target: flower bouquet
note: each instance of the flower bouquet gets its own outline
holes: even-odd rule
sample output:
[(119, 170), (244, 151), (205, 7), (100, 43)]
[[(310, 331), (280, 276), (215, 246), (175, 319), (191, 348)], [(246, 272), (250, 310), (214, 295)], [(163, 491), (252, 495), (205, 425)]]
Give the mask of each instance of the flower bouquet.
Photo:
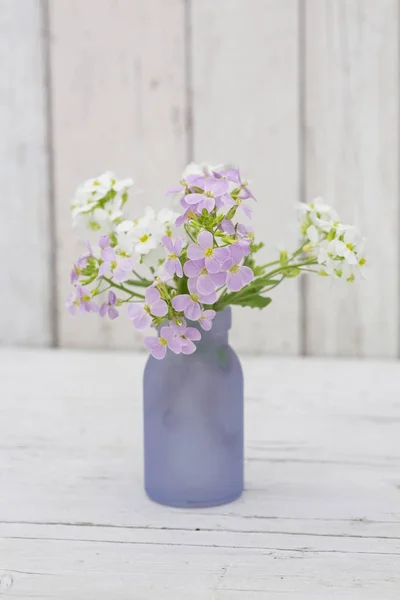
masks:
[(151, 354), (144, 376), (145, 455), (145, 486), (150, 497), (162, 503), (180, 506), (205, 506), (229, 501), (239, 496), (243, 488), (243, 381), (239, 361), (228, 343), (227, 333), (231, 322), (230, 307), (234, 305), (262, 309), (271, 302), (270, 292), (285, 280), (307, 273), (334, 277), (350, 283), (363, 274), (365, 262), (364, 241), (356, 228), (342, 223), (331, 207), (318, 198), (310, 204), (299, 203), (300, 226), (299, 247), (293, 252), (281, 251), (274, 260), (265, 264), (258, 264), (257, 254), (264, 244), (255, 240), (251, 219), (254, 196), (237, 168), (226, 166), (213, 167), (190, 164), (183, 173), (178, 185), (167, 191), (178, 209), (164, 208), (158, 212), (148, 207), (143, 215), (127, 218), (125, 211), (132, 179), (119, 180), (111, 173), (86, 181), (77, 191), (72, 203), (73, 222), (84, 226), (98, 237), (96, 245), (87, 239), (85, 252), (76, 260), (70, 275), (74, 290), (68, 297), (67, 306), (70, 313), (93, 312), (104, 318), (117, 319), (120, 315), (129, 319), (138, 331), (152, 327), (156, 335), (145, 337), (144, 342)]

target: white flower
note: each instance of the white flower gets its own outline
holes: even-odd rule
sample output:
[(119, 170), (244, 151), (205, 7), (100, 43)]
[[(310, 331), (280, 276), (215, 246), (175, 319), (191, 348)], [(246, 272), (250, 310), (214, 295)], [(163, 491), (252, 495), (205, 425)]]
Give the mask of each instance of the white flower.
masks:
[(206, 163), (202, 163), (198, 164), (194, 162), (192, 162), (187, 165), (182, 173), (181, 178), (184, 179), (189, 175), (198, 175), (203, 176), (208, 174), (212, 174), (213, 171), (227, 170), (235, 167), (231, 164), (219, 164), (214, 166)]
[(306, 234), (307, 238), (312, 245), (317, 245), (320, 237), (317, 229), (314, 225), (310, 225), (307, 229)]
[(161, 223), (165, 225), (167, 225), (174, 224), (179, 215), (179, 213), (178, 213), (166, 208), (162, 208), (157, 214), (157, 220)]
[(121, 209), (122, 203), (122, 198), (117, 196), (105, 204), (103, 208), (95, 206), (93, 208), (90, 204), (84, 207), (74, 209), (72, 214), (74, 226), (80, 226), (105, 233), (111, 232), (114, 227), (114, 223), (120, 219), (123, 213)]
[(345, 262), (351, 265), (358, 265), (358, 254), (363, 251), (364, 241), (357, 229), (352, 226), (344, 226), (344, 233), (340, 235), (340, 239), (336, 239), (331, 242), (336, 255), (344, 258)]
[(112, 224), (122, 217), (122, 206), (126, 198), (127, 189), (134, 183), (132, 179), (117, 180), (113, 172), (107, 172), (96, 178), (87, 180), (78, 189), (72, 201), (72, 216), (74, 225), (81, 224), (93, 229), (103, 229), (108, 230), (112, 229)]
[(192, 162), (191, 161), (185, 168), (182, 173), (181, 178), (181, 179), (185, 179), (188, 175), (204, 175), (204, 173), (203, 169), (204, 165), (199, 164)]
[(336, 212), (328, 205), (323, 202), (323, 198), (319, 197), (309, 204), (303, 203), (298, 203), (299, 211), (303, 221), (303, 227), (306, 228), (311, 224), (315, 225), (320, 231), (327, 233), (331, 230), (338, 218)]

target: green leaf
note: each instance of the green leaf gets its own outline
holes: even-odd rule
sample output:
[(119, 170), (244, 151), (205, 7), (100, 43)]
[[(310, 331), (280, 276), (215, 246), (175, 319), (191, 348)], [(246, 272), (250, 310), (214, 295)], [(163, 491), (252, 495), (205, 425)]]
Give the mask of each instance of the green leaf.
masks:
[(233, 304), (238, 305), (246, 307), (257, 308), (261, 309), (267, 306), (271, 303), (272, 299), (269, 297), (265, 297), (259, 294), (253, 294), (251, 295), (245, 296), (234, 299), (229, 303)]

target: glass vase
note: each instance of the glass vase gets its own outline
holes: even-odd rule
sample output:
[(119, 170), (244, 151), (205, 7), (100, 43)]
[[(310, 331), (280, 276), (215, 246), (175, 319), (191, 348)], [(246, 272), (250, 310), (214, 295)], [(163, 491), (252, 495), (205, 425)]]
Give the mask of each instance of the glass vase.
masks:
[[(228, 343), (228, 332), (231, 326), (231, 308), (226, 308), (215, 316), (212, 329), (207, 332), (200, 329), (202, 336), (193, 355), (175, 355), (169, 350), (164, 360), (157, 360), (150, 356), (145, 367), (144, 378), (144, 432), (145, 488), (149, 497), (158, 503), (179, 507), (204, 507), (227, 503), (239, 497), (243, 489), (243, 376), (239, 359)], [(190, 321), (189, 326), (198, 326)]]

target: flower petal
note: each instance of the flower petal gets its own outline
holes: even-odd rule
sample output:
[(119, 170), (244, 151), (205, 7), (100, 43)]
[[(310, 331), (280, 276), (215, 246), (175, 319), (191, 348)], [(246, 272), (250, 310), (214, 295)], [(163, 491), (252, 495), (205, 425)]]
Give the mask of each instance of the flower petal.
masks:
[(241, 266), (239, 271), (242, 278), (242, 281), (244, 285), (248, 285), (253, 279), (254, 275), (253, 270), (249, 267), (245, 266)]
[(172, 300), (172, 304), (173, 308), (179, 312), (184, 310), (187, 306), (190, 301), (190, 296), (187, 294), (181, 294), (183, 295), (178, 295), (173, 298)]
[(196, 350), (196, 346), (191, 340), (187, 339), (188, 340), (184, 340), (182, 344), (181, 349), (182, 354), (188, 355), (193, 354)]
[(117, 310), (114, 306), (110, 306), (108, 309), (108, 315), (111, 320), (113, 320), (119, 316), (119, 314)]
[(226, 280), (226, 273), (225, 271), (221, 271), (217, 273), (209, 273), (209, 277), (212, 282), (213, 282), (214, 286), (215, 287), (219, 287), (225, 284)]
[(143, 313), (146, 314), (143, 307), (143, 303), (131, 303), (133, 304), (129, 304), (127, 311), (128, 318), (131, 319), (136, 319), (140, 317)]
[(166, 346), (162, 346), (157, 338), (151, 337), (149, 337), (144, 340), (145, 344), (151, 352), (152, 356), (158, 360), (160, 360), (164, 358), (166, 353)]
[(251, 207), (250, 207), (246, 204), (242, 204), (241, 206), (244, 212), (248, 219), (252, 219), (252, 211)]
[(200, 260), (204, 258), (204, 251), (199, 245), (195, 244), (190, 244), (187, 250), (187, 256), (192, 260)]
[(178, 236), (175, 241), (174, 249), (175, 253), (175, 254), (179, 256), (182, 250), (183, 243), (182, 238), (181, 238)]
[(221, 269), (221, 261), (213, 254), (212, 256), (208, 257), (205, 258), (205, 266), (207, 270), (211, 273), (218, 273)]
[(151, 311), (154, 316), (159, 316), (157, 317), (165, 316), (168, 312), (168, 308), (167, 303), (163, 300), (160, 299), (155, 302), (151, 304)]
[(200, 305), (196, 302), (195, 302), (190, 298), (189, 297), (189, 301), (184, 311), (185, 316), (190, 320), (191, 320), (195, 321), (199, 319), (201, 315), (201, 310)]
[(116, 255), (113, 249), (109, 247), (105, 248), (104, 248), (101, 253), (101, 258), (104, 260), (102, 261), (111, 262), (116, 260)]
[(200, 301), (202, 304), (211, 305), (215, 303), (217, 299), (216, 293), (214, 291), (213, 293), (207, 296), (202, 296), (200, 297)]
[(173, 276), (175, 273), (176, 268), (175, 267), (175, 260), (167, 260), (167, 261), (165, 264), (165, 270), (169, 275)]
[(206, 275), (200, 275), (197, 280), (196, 285), (198, 292), (203, 295), (208, 295), (214, 292), (215, 288), (215, 286), (209, 275), (208, 274)]
[(239, 263), (242, 259), (244, 256), (243, 248), (237, 243), (236, 243), (229, 246), (230, 254), (234, 262), (235, 263)]
[(175, 270), (177, 277), (182, 278), (183, 276), (183, 271), (181, 263), (179, 259), (177, 258), (174, 263), (175, 269)]
[(109, 235), (101, 235), (99, 239), (99, 246), (103, 249), (107, 248), (108, 247), (110, 243), (110, 239)]
[(239, 291), (244, 285), (242, 281), (242, 278), (239, 271), (235, 273), (228, 271), (227, 276), (226, 284), (228, 289), (233, 292)]
[(198, 277), (203, 266), (202, 262), (200, 262), (189, 260), (184, 265), (184, 273), (189, 277)]
[(208, 231), (202, 231), (198, 236), (197, 241), (201, 248), (205, 249), (212, 248), (213, 246), (213, 238), (212, 234)]
[(168, 347), (170, 350), (176, 354), (180, 354), (182, 350), (182, 344), (181, 340), (182, 339), (177, 336), (173, 336), (168, 342)]
[(209, 214), (214, 208), (215, 206), (215, 199), (210, 197), (206, 197), (203, 201), (198, 204), (197, 213), (201, 214), (204, 208)]
[(221, 196), (226, 193), (229, 188), (229, 182), (225, 179), (218, 179), (209, 177), (205, 183), (205, 190), (211, 192), (215, 196)]
[(146, 287), (145, 295), (145, 299), (147, 303), (151, 304), (156, 301), (160, 299), (160, 293), (155, 287), (151, 286), (150, 285), (147, 289)]
[(237, 206), (237, 204), (229, 194), (224, 194), (221, 198), (222, 203), (227, 206)]
[(144, 311), (137, 317), (137, 318), (133, 319), (133, 323), (134, 327), (138, 330), (142, 330), (146, 328), (150, 327), (152, 320), (149, 314)]
[(207, 198), (204, 194), (194, 193), (190, 193), (192, 194), (187, 194), (184, 199), (187, 204), (191, 205), (195, 205)]
[(193, 327), (187, 327), (185, 334), (189, 340), (198, 341), (201, 339), (201, 334), (199, 330)]
[(117, 299), (116, 294), (112, 291), (110, 289), (108, 296), (108, 304), (111, 306), (115, 306), (116, 304)]
[(215, 248), (214, 253), (215, 257), (219, 260), (221, 264), (230, 258), (230, 250), (227, 246), (222, 248)]
[(134, 261), (132, 259), (128, 258), (121, 258), (118, 262), (118, 268), (119, 268), (125, 271), (131, 271), (134, 265)]
[(109, 276), (110, 274), (110, 263), (106, 262), (102, 263), (99, 269), (98, 274), (99, 277), (105, 276)]
[(119, 266), (117, 266), (117, 267), (113, 272), (113, 278), (115, 282), (120, 283), (121, 283), (129, 279), (129, 272)]
[(174, 250), (174, 245), (170, 237), (168, 236), (163, 236), (161, 240), (163, 244), (167, 249), (171, 254)]
[(212, 323), (209, 319), (205, 318), (201, 318), (199, 322), (201, 327), (206, 331), (212, 330), (211, 329), (212, 327)]

